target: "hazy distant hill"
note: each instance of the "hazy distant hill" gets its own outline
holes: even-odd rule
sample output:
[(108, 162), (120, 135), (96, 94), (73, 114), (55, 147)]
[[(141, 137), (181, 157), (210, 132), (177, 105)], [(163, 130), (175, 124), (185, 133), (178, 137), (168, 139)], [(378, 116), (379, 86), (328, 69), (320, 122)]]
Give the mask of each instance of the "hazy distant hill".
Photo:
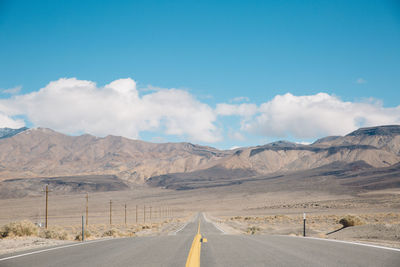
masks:
[(211, 182), (220, 179), (254, 177), (279, 172), (288, 172), (308, 170), (328, 165), (335, 162), (351, 163), (356, 162), (363, 162), (373, 168), (381, 168), (390, 166), (400, 162), (400, 126), (381, 126), (377, 127), (363, 128), (342, 137), (338, 136), (322, 138), (310, 145), (302, 145), (284, 141), (280, 141), (256, 147), (248, 147), (227, 151), (221, 151), (214, 148), (184, 143), (170, 143), (158, 144), (112, 136), (98, 138), (90, 135), (70, 136), (59, 133), (49, 129), (42, 128), (25, 130), (11, 137), (0, 139), (0, 178), (19, 178), (88, 175), (115, 175), (122, 179), (142, 183), (149, 178), (153, 177), (150, 184), (162, 186), (169, 179), (177, 180), (194, 179)]
[[(148, 184), (155, 186), (162, 186), (177, 189), (207, 187), (213, 184), (217, 186), (241, 183), (271, 177), (276, 177), (275, 173), (284, 174), (290, 174), (297, 173), (306, 177), (309, 170), (314, 170), (319, 176), (335, 174), (351, 166), (366, 166), (373, 169), (382, 167), (386, 174), (373, 178), (379, 182), (369, 188), (386, 188), (390, 185), (400, 186), (400, 179), (387, 181), (383, 181), (384, 176), (393, 178), (399, 171), (389, 168), (400, 162), (400, 126), (381, 126), (377, 127), (362, 128), (343, 137), (339, 136), (327, 137), (318, 140), (310, 145), (304, 145), (281, 141), (276, 142), (261, 146), (236, 149), (234, 153), (216, 161), (210, 162), (209, 168), (190, 173), (183, 173), (169, 174), (153, 177), (148, 180)], [(368, 180), (372, 172), (368, 171), (358, 175)], [(242, 170), (242, 178), (238, 174), (238, 170)], [(295, 182), (292, 178), (291, 183)]]
[(4, 128), (0, 128), (0, 139), (8, 138), (13, 136), (28, 129), (27, 127), (23, 127), (18, 129)]
[(261, 146), (237, 149), (233, 154), (226, 157), (215, 162), (211, 162), (210, 168), (216, 166), (228, 169), (249, 169), (255, 171), (260, 174), (266, 174), (281, 171), (293, 171), (311, 169), (326, 165), (333, 162), (351, 162), (362, 161), (374, 167), (386, 167), (400, 162), (400, 126), (381, 126), (379, 127), (363, 128), (343, 137), (338, 136), (332, 137), (327, 137), (319, 140), (310, 145), (303, 145), (282, 141), (276, 142)]

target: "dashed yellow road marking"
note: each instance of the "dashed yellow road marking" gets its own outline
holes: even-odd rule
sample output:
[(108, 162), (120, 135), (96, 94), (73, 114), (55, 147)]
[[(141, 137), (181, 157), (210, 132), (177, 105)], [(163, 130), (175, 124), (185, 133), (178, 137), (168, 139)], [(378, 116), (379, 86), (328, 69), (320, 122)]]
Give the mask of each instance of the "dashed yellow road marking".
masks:
[(200, 267), (200, 263), (201, 247), (202, 237), (200, 233), (200, 221), (199, 221), (197, 234), (195, 236), (190, 249), (186, 263), (185, 267)]

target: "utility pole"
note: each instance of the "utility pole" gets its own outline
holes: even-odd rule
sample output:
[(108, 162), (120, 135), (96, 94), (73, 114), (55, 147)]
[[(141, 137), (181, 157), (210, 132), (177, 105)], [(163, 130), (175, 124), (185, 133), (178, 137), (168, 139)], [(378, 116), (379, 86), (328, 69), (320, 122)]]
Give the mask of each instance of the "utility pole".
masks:
[(88, 192), (86, 195), (86, 227), (88, 227)]
[(84, 227), (84, 216), (82, 216), (82, 241), (83, 243), (85, 238)]
[(138, 205), (136, 205), (136, 215), (135, 217), (136, 221), (136, 225), (138, 222)]
[(48, 193), (49, 193), (48, 189), (48, 185), (46, 185), (46, 197), (45, 212), (45, 227), (47, 230), (48, 226)]
[(146, 208), (144, 204), (144, 216), (143, 221), (145, 224), (146, 214)]
[(110, 220), (109, 218), (110, 222), (110, 225), (112, 225), (112, 200), (110, 200), (110, 212), (109, 216), (110, 214)]
[(127, 224), (127, 206), (125, 203), (125, 227)]

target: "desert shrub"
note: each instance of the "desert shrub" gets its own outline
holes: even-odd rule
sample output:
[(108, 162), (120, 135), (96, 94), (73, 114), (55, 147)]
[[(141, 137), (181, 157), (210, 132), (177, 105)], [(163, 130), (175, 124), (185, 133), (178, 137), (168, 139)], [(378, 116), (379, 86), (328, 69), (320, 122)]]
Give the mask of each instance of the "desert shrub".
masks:
[(110, 229), (106, 231), (105, 231), (102, 236), (105, 237), (116, 237), (121, 235), (119, 231), (116, 229)]
[(21, 221), (17, 222), (12, 222), (8, 224), (3, 226), (0, 230), (0, 233), (1, 237), (6, 237), (11, 236), (9, 237), (16, 236), (37, 236), (38, 234), (38, 228), (35, 224), (30, 221), (26, 220)]
[(253, 227), (248, 227), (246, 231), (247, 233), (253, 235), (258, 231), (260, 231), (260, 228), (255, 226), (251, 226)]
[(365, 223), (358, 217), (352, 215), (348, 215), (339, 220), (339, 224), (342, 224), (344, 228), (352, 226), (361, 225)]
[[(80, 232), (75, 236), (75, 240), (80, 241), (82, 241), (82, 232)], [(85, 239), (90, 237), (91, 236), (91, 232), (87, 230), (84, 231), (85, 235)]]
[(48, 229), (42, 230), (39, 236), (43, 238), (50, 239), (66, 240), (69, 239), (69, 236), (67, 232), (62, 228), (58, 227), (51, 227)]

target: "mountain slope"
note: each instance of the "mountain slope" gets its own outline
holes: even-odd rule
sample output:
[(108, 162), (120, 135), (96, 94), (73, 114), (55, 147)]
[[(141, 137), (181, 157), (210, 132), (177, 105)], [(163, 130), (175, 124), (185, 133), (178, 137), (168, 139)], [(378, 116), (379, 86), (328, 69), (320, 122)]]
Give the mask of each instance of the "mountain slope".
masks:
[[(218, 184), (218, 179), (223, 180), (230, 178), (238, 179), (270, 174), (308, 170), (328, 165), (334, 162), (343, 162), (347, 164), (354, 162), (363, 162), (373, 168), (384, 168), (400, 162), (400, 126), (391, 125), (366, 128), (362, 128), (343, 137), (337, 136), (323, 138), (310, 145), (303, 145), (284, 141), (280, 141), (261, 146), (240, 148), (235, 150), (223, 151), (214, 148), (184, 143), (170, 143), (158, 144), (112, 136), (98, 138), (90, 135), (74, 136), (69, 136), (47, 129), (42, 128), (26, 130), (6, 139), (0, 139), (0, 179), (15, 178), (69, 176), (86, 175), (115, 175), (124, 180), (140, 183), (145, 182), (148, 178), (162, 176), (163, 183), (154, 179), (148, 183), (161, 185), (169, 179), (180, 180), (189, 179), (197, 179), (210, 183)], [(189, 175), (182, 175), (178, 173), (186, 173)]]
[(18, 129), (4, 128), (0, 128), (0, 139), (8, 138), (13, 136), (28, 129), (27, 127), (23, 127)]
[(230, 152), (219, 151), (209, 147), (199, 146), (188, 143), (173, 143), (157, 144), (113, 136), (108, 136), (104, 138), (98, 138), (90, 135), (74, 136), (67, 136), (48, 129), (39, 128), (28, 130), (10, 138), (0, 140), (0, 178), (23, 177), (46, 177), (91, 174), (114, 174), (126, 180), (141, 182), (146, 178), (151, 176), (174, 172), (184, 172), (194, 170), (208, 162), (225, 156)]

